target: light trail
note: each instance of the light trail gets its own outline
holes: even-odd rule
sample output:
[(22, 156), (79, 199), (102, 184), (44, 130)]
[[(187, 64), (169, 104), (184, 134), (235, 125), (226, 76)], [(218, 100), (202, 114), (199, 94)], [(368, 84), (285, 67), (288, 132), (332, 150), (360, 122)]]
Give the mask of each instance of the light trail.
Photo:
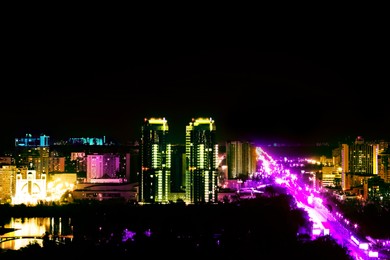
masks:
[[(378, 253), (370, 250), (368, 244), (364, 243), (363, 245), (358, 244), (357, 249), (355, 243), (355, 237), (350, 237), (350, 231), (340, 234), (335, 231), (340, 229), (341, 224), (336, 221), (328, 221), (328, 219), (335, 219), (329, 211), (323, 212), (325, 211), (321, 199), (316, 197), (310, 191), (307, 195), (305, 191), (299, 184), (299, 180), (295, 174), (290, 174), (289, 169), (283, 169), (282, 164), (276, 162), (265, 150), (260, 147), (256, 147), (257, 161), (259, 172), (264, 177), (275, 177), (275, 182), (281, 185), (286, 185), (296, 200), (298, 206), (303, 208), (307, 211), (311, 221), (313, 221), (313, 239), (315, 239), (319, 236), (324, 235), (330, 235), (336, 239), (334, 240), (344, 247), (346, 241), (350, 255), (356, 259), (371, 259), (378, 258)], [(294, 193), (300, 197), (298, 200), (294, 195)], [(300, 189), (297, 193), (295, 189)], [(328, 225), (325, 228), (324, 224)], [(304, 200), (306, 196), (308, 199)]]

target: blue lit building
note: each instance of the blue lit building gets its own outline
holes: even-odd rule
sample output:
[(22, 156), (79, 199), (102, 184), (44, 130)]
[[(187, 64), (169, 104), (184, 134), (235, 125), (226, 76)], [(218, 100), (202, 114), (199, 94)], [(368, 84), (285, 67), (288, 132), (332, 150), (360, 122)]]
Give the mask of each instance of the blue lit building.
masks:
[(33, 137), (32, 134), (26, 134), (26, 136), (25, 137), (15, 138), (15, 147), (47, 147), (50, 145), (49, 142), (50, 137), (43, 134), (38, 137)]

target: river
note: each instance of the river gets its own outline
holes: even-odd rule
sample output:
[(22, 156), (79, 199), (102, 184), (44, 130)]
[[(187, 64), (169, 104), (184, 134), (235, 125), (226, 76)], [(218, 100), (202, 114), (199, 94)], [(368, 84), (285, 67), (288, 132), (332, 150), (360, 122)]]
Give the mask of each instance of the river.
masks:
[[(43, 240), (41, 239), (45, 233), (53, 235), (62, 236), (67, 235), (65, 236), (73, 235), (73, 229), (70, 218), (52, 217), (30, 217), (28, 218), (11, 218), (10, 221), (3, 226), (6, 229), (14, 229), (14, 231), (8, 232), (2, 235), (2, 241), (0, 244), (0, 249), (10, 249), (17, 250), (30, 244), (31, 243), (37, 243), (42, 246)], [(11, 236), (21, 237), (19, 238), (7, 241), (4, 241), (4, 237), (13, 237)], [(35, 238), (22, 238), (24, 237), (37, 237)]]

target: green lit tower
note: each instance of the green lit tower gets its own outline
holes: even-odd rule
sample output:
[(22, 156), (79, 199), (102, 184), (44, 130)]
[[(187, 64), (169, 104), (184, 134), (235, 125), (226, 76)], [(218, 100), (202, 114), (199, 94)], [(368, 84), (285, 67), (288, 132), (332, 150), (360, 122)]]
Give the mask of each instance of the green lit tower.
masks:
[(140, 152), (141, 166), (139, 178), (139, 201), (142, 203), (166, 203), (169, 201), (170, 191), (171, 155), (171, 145), (168, 141), (168, 134), (169, 130), (167, 120), (164, 118), (151, 118), (149, 119), (145, 118), (141, 129)]
[(194, 204), (205, 203), (214, 203), (218, 202), (217, 188), (218, 166), (218, 145), (216, 141), (216, 129), (214, 120), (210, 118), (198, 118), (193, 120), (186, 127), (186, 158), (187, 162), (186, 173), (186, 203)]

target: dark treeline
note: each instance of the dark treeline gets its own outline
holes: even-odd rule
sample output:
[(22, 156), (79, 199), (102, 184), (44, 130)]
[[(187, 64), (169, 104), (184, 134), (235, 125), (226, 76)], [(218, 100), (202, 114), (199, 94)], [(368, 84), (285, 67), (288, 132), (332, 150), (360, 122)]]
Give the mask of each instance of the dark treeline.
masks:
[(348, 200), (339, 200), (334, 196), (329, 193), (324, 193), (324, 197), (326, 198), (328, 204), (326, 205), (331, 205), (331, 210), (338, 211), (343, 214), (344, 217), (349, 220), (353, 223), (358, 223), (358, 232), (364, 237), (368, 235), (374, 238), (387, 240), (390, 239), (390, 211), (388, 210), (388, 206), (384, 206), (382, 202), (371, 201), (368, 203), (362, 203), (362, 201), (356, 199)]
[[(329, 236), (324, 236), (313, 241), (308, 238), (311, 231), (311, 224), (307, 212), (297, 207), (294, 198), (284, 194), (273, 197), (261, 197), (254, 199), (238, 201), (234, 203), (213, 205), (209, 204), (201, 205), (187, 205), (176, 203), (165, 205), (130, 205), (91, 203), (29, 207), (0, 205), (3, 223), (10, 217), (49, 217), (58, 216), (69, 217), (72, 221), (74, 238), (69, 244), (57, 244), (52, 241), (45, 241), (42, 247), (38, 244), (32, 244), (19, 250), (2, 250), (0, 255), (17, 257), (30, 256), (43, 258), (64, 257), (70, 257), (79, 259), (96, 257), (106, 255), (120, 259), (132, 257), (168, 257), (172, 259), (183, 259), (203, 257), (222, 257), (226, 259), (232, 259), (250, 257), (256, 259), (350, 259), (347, 250), (341, 247)], [(124, 230), (131, 231), (134, 235), (124, 239)]]

